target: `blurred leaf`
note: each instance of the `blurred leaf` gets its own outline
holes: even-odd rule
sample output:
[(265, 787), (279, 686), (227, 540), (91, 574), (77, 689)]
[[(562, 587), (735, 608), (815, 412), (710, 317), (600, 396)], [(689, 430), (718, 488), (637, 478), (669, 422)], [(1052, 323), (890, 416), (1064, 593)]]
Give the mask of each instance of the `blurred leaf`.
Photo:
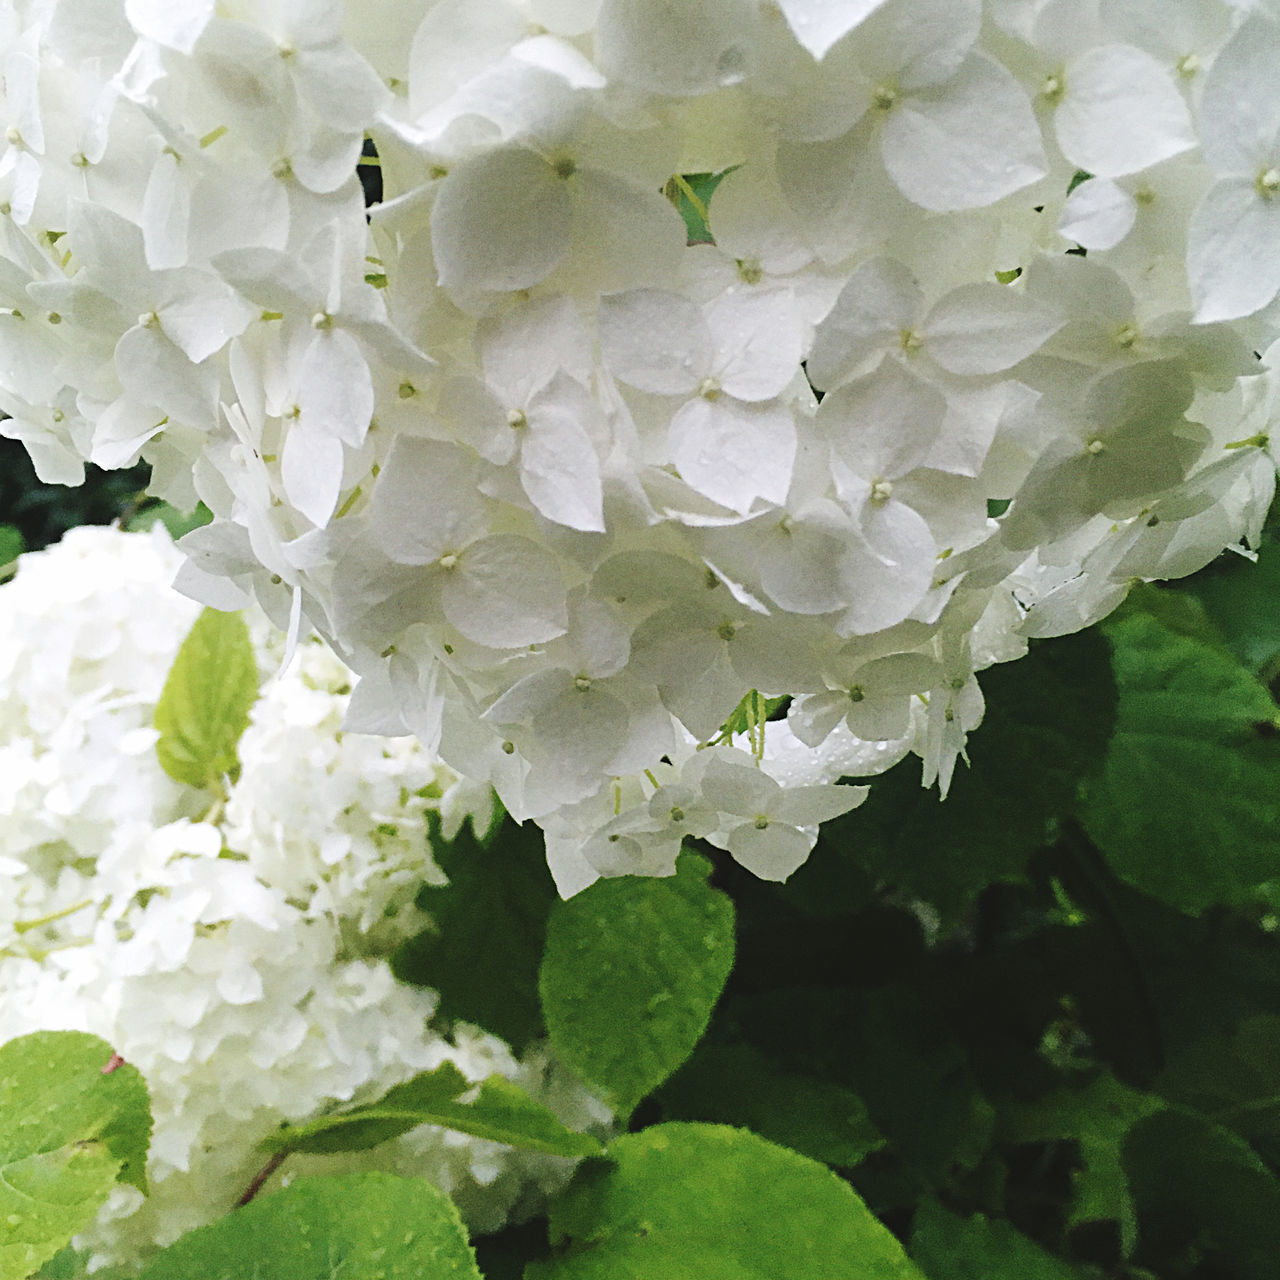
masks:
[(1137, 1220), (1121, 1158), (1121, 1147), (1128, 1130), (1139, 1120), (1163, 1108), (1161, 1099), (1130, 1089), (1112, 1076), (1103, 1074), (1078, 1089), (1062, 1089), (1031, 1104), (1011, 1104), (1001, 1114), (1002, 1138), (1013, 1143), (1052, 1142), (1066, 1139), (1078, 1143), (1081, 1168), (1075, 1179), (1067, 1226), (1114, 1219), (1120, 1226), (1122, 1251), (1128, 1257), (1137, 1239)]
[(202, 503), (198, 504), (192, 512), (185, 512), (165, 502), (154, 502), (143, 506), (122, 522), (122, 527), (128, 531), (147, 531), (158, 522), (164, 526), (175, 541), (194, 529), (210, 523), (213, 518), (212, 512)]
[(0, 569), (9, 565), (15, 560), (26, 550), (26, 544), (21, 530), (12, 524), (0, 524)]
[(1280, 1252), (1280, 1183), (1244, 1141), (1204, 1119), (1178, 1110), (1164, 1110), (1140, 1120), (1129, 1132), (1123, 1144), (1122, 1161), (1137, 1209), (1139, 1225), (1138, 1261), (1158, 1268), (1166, 1258), (1191, 1255), (1205, 1268), (1191, 1274), (1228, 1275), (1241, 1280), (1274, 1280)]
[(619, 1138), (609, 1148), (608, 1159), (584, 1164), (568, 1191), (552, 1203), (550, 1233), (558, 1257), (530, 1264), (525, 1280), (777, 1280), (784, 1277), (808, 1280), (923, 1280), (898, 1242), (848, 1185), (822, 1165), (743, 1130), (711, 1125), (668, 1123)]
[(1245, 903), (1255, 898), (1258, 884), (1280, 874), (1280, 741), (1273, 741), (1276, 706), (1265, 688), (1233, 659), (1204, 640), (1178, 633), (1147, 613), (1131, 613), (1106, 627), (1115, 650), (1115, 670), (1120, 693), (1117, 727), (1101, 775), (1087, 786), (1081, 816), (1087, 831), (1120, 877), (1186, 912), (1199, 912), (1214, 903)]
[(540, 976), (540, 988), (547, 1027), (557, 1052), (585, 1081), (599, 1089), (623, 1117), (688, 1058), (703, 1033), (732, 966), (734, 950), (734, 909), (727, 896), (706, 884), (710, 865), (703, 857), (685, 851), (679, 859), (676, 876), (666, 878), (622, 877), (598, 881), (571, 899), (554, 905), (548, 922), (547, 943)]
[(1280, 1017), (1274, 1013), (1260, 1013), (1243, 1021), (1231, 1037), (1213, 1036), (1179, 1048), (1154, 1085), (1164, 1096), (1205, 1113), (1209, 1119), (1229, 1128), (1250, 1142), (1274, 1167), (1280, 1168)]
[(745, 998), (732, 1005), (733, 1023), (757, 1049), (776, 1058), (785, 1068), (843, 1085), (863, 1100), (870, 1119), (889, 1144), (889, 1150), (910, 1168), (915, 1186), (945, 1186), (956, 1170), (976, 1167), (990, 1146), (994, 1112), (975, 1080), (965, 1051), (916, 986), (894, 985), (867, 992), (854, 992), (820, 987), (785, 989)]
[(239, 769), (237, 747), (258, 694), (258, 667), (247, 626), (240, 614), (204, 608), (176, 655), (155, 710), (154, 721), (161, 734), (155, 748), (162, 767), (173, 779), (201, 789), (219, 791), (224, 776), (237, 777)]
[(852, 1167), (885, 1142), (871, 1121), (861, 1097), (841, 1085), (813, 1076), (788, 1071), (749, 1045), (702, 1042), (691, 1059), (663, 1086), (658, 1099), (670, 1119), (709, 1121), (749, 1128), (767, 1139), (833, 1166)]
[(467, 823), (448, 844), (439, 837), (439, 824), (433, 821), (430, 838), (433, 856), (450, 881), (445, 887), (423, 886), (416, 902), (433, 918), (435, 926), (406, 941), (391, 959), (392, 970), (401, 980), (434, 988), (440, 993), (439, 1017), (472, 1022), (510, 1042), (517, 1053), (545, 1032), (538, 992), (538, 973), (544, 949), (547, 913), (558, 897), (545, 858), (542, 833), (531, 823), (520, 826), (507, 819), (492, 839), (481, 843)]
[(966, 1219), (948, 1211), (930, 1199), (923, 1202), (915, 1215), (910, 1242), (910, 1254), (932, 1280), (1083, 1280), (1089, 1273), (1049, 1253), (1006, 1221), (988, 1219), (980, 1214)]

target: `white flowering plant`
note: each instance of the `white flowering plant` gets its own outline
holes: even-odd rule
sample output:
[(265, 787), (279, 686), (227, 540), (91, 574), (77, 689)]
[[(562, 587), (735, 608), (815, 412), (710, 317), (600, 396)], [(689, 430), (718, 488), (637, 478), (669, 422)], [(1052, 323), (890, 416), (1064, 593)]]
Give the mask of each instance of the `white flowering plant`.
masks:
[[(638, 1274), (958, 1274), (956, 1258), (1009, 1257), (1016, 1268), (1262, 1265), (1217, 1208), (1183, 1254), (1175, 1225), (1186, 1193), (1152, 1178), (1164, 1150), (1215, 1149), (1269, 1205), (1275, 1152), (1244, 1121), (1266, 1090), (1213, 1105), (1202, 1065), (1219, 1041), (1251, 1071), (1275, 1040), (1267, 1015), (1170, 1022), (1147, 943), (1219, 908), (1232, 913), (1266, 968), (1275, 815), (1265, 652), (1213, 582), (1245, 592), (1275, 488), (1273, 367), (1280, 354), (1280, 9), (1270, 0), (509, 0), (29, 0), (4, 6), (0, 249), (0, 431), (24, 443), (42, 480), (76, 484), (85, 468), (151, 464), (151, 493), (213, 519), (182, 537), (177, 590), (208, 608), (184, 666), (200, 696), (158, 693), (153, 726), (114, 738), (208, 800), (94, 865), (135, 878), (153, 860), (191, 870), (243, 845), (290, 909), (338, 930), (324, 965), (381, 957), (387, 1019), (411, 978), (509, 1045), (539, 1036), (630, 1125), (549, 1209), (551, 1253), (516, 1254), (527, 1280)], [(492, 1086), (462, 1103), (452, 1074), (393, 1081), (371, 1068), (298, 1095), (270, 1158), (381, 1148), (410, 1116), (444, 1118), (572, 1158), (600, 1145)], [(275, 722), (274, 755), (253, 759), (211, 673), (234, 670), (236, 609), (258, 610), (283, 633), (281, 660), (323, 636), (346, 683), (340, 744), (371, 734), (359, 794), (267, 763), (313, 756), (312, 723)], [(146, 1263), (148, 1278), (209, 1268), (238, 1230), (262, 1242), (312, 1223), (335, 1184), (299, 1182)], [(479, 841), (394, 779), (411, 758), (495, 792), (511, 822)], [(1019, 1146), (1057, 1142), (1077, 1150), (1076, 1191), (1047, 1225), (1003, 1194)], [(825, 943), (866, 923), (888, 966), (817, 995)], [(1110, 945), (1138, 976), (1127, 1012), (1149, 1041), (1117, 1038), (1087, 963)], [(436, 1198), (409, 1235), (442, 1275), (469, 1275), (455, 1220)], [(953, 1023), (1004, 1001), (1010, 1020), (986, 1029), (1010, 1048), (1010, 1082)], [(1044, 975), (1035, 1000), (999, 996), (980, 960), (992, 945), (1000, 962)], [(203, 960), (228, 1005), (259, 998), (247, 961)], [(157, 919), (121, 943), (195, 973)], [(49, 793), (54, 813), (88, 796), (98, 765)], [(218, 895), (203, 885), (178, 899), (220, 926)], [(669, 1200), (691, 1178), (710, 1191), (703, 1216)], [(1072, 1233), (1115, 1223), (1099, 1262)], [(734, 1216), (726, 1188), (740, 1172), (758, 1198)], [(957, 768), (983, 718), (986, 767)], [(107, 1172), (141, 1191), (135, 1149)], [(366, 1172), (362, 1205), (401, 1194)], [(1191, 596), (1153, 586), (1207, 569)], [(229, 927), (271, 931), (248, 901)], [(788, 936), (798, 959), (769, 955), (768, 931)], [(1162, 834), (1184, 848), (1172, 873)]]

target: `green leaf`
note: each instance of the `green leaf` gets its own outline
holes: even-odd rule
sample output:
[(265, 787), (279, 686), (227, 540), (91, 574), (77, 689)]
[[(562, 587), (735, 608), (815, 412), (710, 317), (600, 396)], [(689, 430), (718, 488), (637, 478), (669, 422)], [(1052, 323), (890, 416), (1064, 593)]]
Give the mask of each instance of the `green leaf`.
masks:
[(1199, 1116), (1169, 1108), (1135, 1123), (1123, 1143), (1122, 1160), (1138, 1210), (1140, 1243), (1137, 1260), (1182, 1257), (1203, 1262), (1203, 1270), (1178, 1269), (1180, 1274), (1229, 1276), (1236, 1280), (1274, 1280), (1280, 1252), (1280, 1182), (1243, 1140)]
[(838, 1083), (787, 1070), (747, 1044), (717, 1044), (704, 1042), (680, 1071), (664, 1086), (658, 1098), (669, 1118), (711, 1121), (747, 1128), (772, 1141), (830, 1165), (852, 1168), (885, 1141), (869, 1118), (865, 1104), (857, 1094)]
[(1117, 725), (1101, 776), (1087, 786), (1081, 816), (1087, 831), (1121, 879), (1187, 912), (1198, 913), (1214, 903), (1246, 903), (1255, 897), (1258, 884), (1280, 873), (1280, 742), (1272, 741), (1276, 707), (1267, 690), (1236, 661), (1205, 640), (1178, 633), (1147, 613), (1132, 613), (1108, 626), (1120, 695)]
[(1072, 1141), (1078, 1143), (1081, 1167), (1073, 1183), (1073, 1192), (1067, 1220), (1069, 1226), (1114, 1219), (1120, 1226), (1122, 1251), (1128, 1257), (1137, 1240), (1137, 1222), (1128, 1181), (1121, 1162), (1122, 1143), (1131, 1126), (1164, 1107), (1161, 1099), (1126, 1087), (1113, 1076), (1103, 1074), (1078, 1090), (1061, 1090), (1029, 1104), (1011, 1104), (1000, 1112), (1004, 1139), (1017, 1143)]
[(168, 675), (155, 712), (155, 725), (161, 735), (156, 748), (161, 765), (174, 780), (202, 789), (217, 791), (225, 774), (234, 778), (238, 771), (237, 746), (258, 693), (258, 668), (248, 629), (241, 615), (207, 608), (203, 610), (179, 650)]
[(1235, 655), (1253, 671), (1258, 672), (1280, 653), (1280, 545), (1263, 546), (1256, 564), (1234, 554), (1225, 554), (1204, 571), (1187, 580), (1184, 589), (1194, 594)]
[(925, 1200), (918, 1209), (913, 1224), (910, 1245), (911, 1255), (932, 1280), (1081, 1280), (1086, 1273), (1050, 1253), (1005, 1221), (988, 1219), (979, 1213), (967, 1219), (948, 1211), (932, 1200)]
[(946, 1185), (958, 1168), (971, 1169), (979, 1163), (989, 1147), (994, 1112), (978, 1086), (963, 1047), (953, 1038), (938, 1012), (923, 1001), (918, 986), (896, 984), (865, 992), (816, 987), (781, 989), (735, 1001), (730, 1008), (736, 1024), (755, 1047), (776, 1057), (789, 1069), (843, 1084), (862, 1099), (872, 1122), (888, 1141), (889, 1153), (908, 1166), (915, 1184)]
[(709, 202), (716, 187), (729, 170), (718, 173), (701, 173), (674, 176), (666, 185), (666, 194), (681, 214), (686, 224), (687, 236), (689, 245), (714, 243), (707, 219)]
[(727, 896), (706, 884), (710, 865), (703, 857), (686, 852), (681, 855), (674, 878), (624, 877), (599, 881), (568, 901), (556, 903), (549, 919), (539, 987), (547, 1026), (557, 1053), (588, 1083), (601, 1090), (617, 1112), (624, 1116), (689, 1057), (703, 1032), (730, 971), (734, 952), (734, 909)]
[(981, 679), (987, 702), (986, 719), (969, 740), (970, 767), (958, 766), (946, 801), (939, 801), (935, 792), (921, 794), (918, 761), (906, 761), (872, 783), (868, 801), (853, 814), (835, 821), (827, 833), (832, 845), (842, 843), (875, 877), (934, 904), (949, 919), (957, 918), (980, 890), (992, 882), (1022, 880), (1029, 856), (1044, 842), (1051, 823), (1073, 807), (1080, 781), (1096, 768), (1109, 738), (1116, 710), (1106, 641), (1090, 631), (1033, 645), (1027, 658), (983, 672)]
[(79, 1032), (44, 1032), (20, 1037), (0, 1046), (0, 1280), (23, 1280), (61, 1250), (74, 1234), (90, 1222), (116, 1182), (125, 1181), (146, 1192), (145, 1163), (151, 1125), (147, 1088), (136, 1068), (118, 1062), (107, 1042)]
[(457, 1210), (446, 1195), (426, 1181), (370, 1172), (333, 1177), (301, 1177), (283, 1190), (259, 1198), (210, 1225), (189, 1233), (154, 1258), (139, 1280), (336, 1280), (482, 1280)]
[(423, 1123), (434, 1122), (421, 1118), (445, 1108), (470, 1087), (468, 1080), (452, 1062), (444, 1062), (440, 1066), (394, 1086), (374, 1102), (344, 1109), (301, 1124), (285, 1125), (258, 1144), (265, 1151), (293, 1151), (326, 1154), (367, 1149), (399, 1136)]
[(26, 549), (25, 539), (20, 529), (15, 524), (0, 524), (0, 568), (11, 565)]
[(1207, 1113), (1208, 1117), (1240, 1134), (1272, 1165), (1280, 1168), (1280, 1017), (1273, 1013), (1261, 1013), (1242, 1022), (1232, 1037), (1214, 1036), (1186, 1046), (1180, 1046), (1153, 1086), (1164, 1096)]
[(669, 1123), (619, 1138), (609, 1147), (608, 1160), (584, 1164), (568, 1191), (551, 1205), (550, 1235), (559, 1257), (527, 1267), (526, 1280), (777, 1280), (783, 1277), (823, 1280), (919, 1280), (920, 1274), (896, 1240), (847, 1184), (822, 1165), (744, 1130), (712, 1125)]
[(546, 862), (542, 833), (531, 823), (520, 826), (506, 819), (494, 839), (481, 844), (467, 824), (448, 845), (439, 838), (439, 826), (433, 823), (430, 838), (433, 856), (450, 881), (445, 887), (425, 886), (418, 895), (417, 904), (431, 916), (436, 926), (407, 941), (391, 959), (392, 970), (400, 980), (435, 988), (440, 994), (439, 1018), (470, 1021), (510, 1042), (518, 1053), (545, 1032), (538, 992), (538, 971), (544, 948), (547, 914), (557, 896)]
[(715, 744), (729, 741), (736, 735), (748, 735), (759, 732), (759, 727), (778, 717), (791, 702), (790, 696), (766, 697), (754, 689), (748, 691), (711, 741)]
[(591, 1136), (567, 1128), (546, 1108), (501, 1075), (491, 1075), (480, 1085), (477, 1098), (467, 1104), (456, 1100), (472, 1086), (452, 1063), (447, 1063), (391, 1088), (381, 1099), (295, 1126), (286, 1126), (259, 1144), (266, 1150), (328, 1153), (367, 1149), (428, 1123), (529, 1150), (571, 1158), (599, 1154), (602, 1144)]
[(211, 522), (214, 514), (201, 502), (190, 512), (185, 512), (165, 502), (152, 502), (143, 506), (121, 523), (126, 531), (143, 531), (151, 529), (157, 523), (163, 524), (175, 541), (188, 533)]

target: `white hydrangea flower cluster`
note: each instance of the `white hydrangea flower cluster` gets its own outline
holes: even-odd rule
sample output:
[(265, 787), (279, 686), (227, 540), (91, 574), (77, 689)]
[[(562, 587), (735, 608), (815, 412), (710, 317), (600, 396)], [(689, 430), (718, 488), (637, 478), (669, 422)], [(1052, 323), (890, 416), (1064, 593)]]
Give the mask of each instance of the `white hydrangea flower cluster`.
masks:
[[(409, 732), (547, 830), (555, 874), (566, 892), (603, 873), (668, 871), (682, 834), (706, 835), (765, 877), (784, 878), (808, 852), (818, 822), (861, 799), (828, 783), (917, 751), (944, 791), (983, 706), (974, 671), (1104, 616), (1135, 582), (1187, 574), (1230, 545), (1252, 545), (1275, 488), (1262, 354), (1280, 333), (1280, 2), (1264, 0), (738, 0), (686, 5), (616, 0), (7, 0), (4, 11), (6, 148), (0, 162), (0, 404), (48, 477), (74, 480), (85, 457), (108, 466), (149, 458), (158, 491), (181, 504), (202, 497), (218, 519), (186, 539), (185, 591), (227, 606), (254, 595), (277, 621), (305, 615), (361, 676), (350, 723), (389, 734)], [(750, 691), (793, 698), (787, 723), (699, 753)], [(724, 174), (709, 207), (713, 243), (691, 245), (668, 193), (696, 173)], [(367, 215), (355, 167), (366, 138), (376, 146), (383, 198)]]
[[(144, 1074), (156, 1123), (148, 1164), (149, 1196), (118, 1186), (96, 1224), (77, 1239), (96, 1265), (128, 1262), (231, 1209), (266, 1159), (254, 1145), (285, 1120), (308, 1119), (336, 1101), (373, 1097), (415, 1073), (450, 1060), (471, 1080), (499, 1072), (519, 1081), (573, 1124), (602, 1119), (598, 1104), (537, 1051), (519, 1063), (502, 1040), (463, 1025), (450, 1040), (429, 1026), (437, 994), (397, 983), (380, 954), (420, 927), (410, 896), (430, 864), (425, 815), (434, 809), (456, 827), (470, 811), (487, 821), (487, 798), (409, 740), (391, 744), (338, 732), (350, 678), (324, 644), (309, 640), (256, 704), (241, 743), (243, 771), (220, 814), (207, 795), (173, 781), (158, 764), (152, 720), (167, 670), (200, 608), (168, 588), (183, 558), (160, 527), (146, 535), (79, 527), (49, 550), (22, 557), (16, 578), (0, 589), (0, 1042), (37, 1030), (75, 1029), (98, 1034)], [(452, 1193), (475, 1227), (490, 1230), (539, 1187), (558, 1187), (569, 1163), (428, 1127), (342, 1162), (425, 1176)], [(252, 627), (264, 670), (277, 671), (281, 645), (263, 616)], [(321, 1160), (293, 1158), (283, 1168), (292, 1175)]]

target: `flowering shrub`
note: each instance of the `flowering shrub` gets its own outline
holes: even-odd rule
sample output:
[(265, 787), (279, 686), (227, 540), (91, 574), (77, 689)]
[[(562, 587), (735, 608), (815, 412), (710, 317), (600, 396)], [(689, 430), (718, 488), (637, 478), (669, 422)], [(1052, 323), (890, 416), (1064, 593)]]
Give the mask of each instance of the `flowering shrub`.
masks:
[[(181, 506), (203, 499), (217, 519), (185, 538), (181, 589), (220, 608), (255, 599), (281, 627), (312, 622), (359, 675), (351, 726), (417, 738), (466, 776), (491, 782), (512, 815), (539, 821), (563, 892), (619, 872), (670, 873), (683, 836), (705, 836), (763, 878), (784, 879), (806, 858), (818, 824), (863, 798), (836, 778), (874, 773), (913, 749), (944, 791), (984, 706), (974, 672), (1106, 616), (1136, 582), (1187, 575), (1230, 545), (1249, 552), (1273, 493), (1269, 362), (1280, 279), (1280, 146), (1272, 103), (1280, 20), (1270, 4), (1133, 0), (735, 0), (683, 7), (629, 0), (331, 0), (74, 4), (13, 7), (6, 25), (0, 403), (45, 478), (75, 483), (83, 464), (153, 463), (153, 489)], [(366, 212), (356, 165), (377, 162), (382, 199)], [(759, 708), (786, 696), (790, 711), (765, 734)], [(692, 238), (669, 196), (707, 218)], [(687, 176), (718, 178), (708, 209)]]
[[(413, 904), (422, 879), (444, 880), (429, 858), (428, 817), (453, 832), (463, 820), (490, 821), (487, 790), (464, 782), (408, 738), (389, 743), (339, 732), (351, 676), (322, 644), (306, 641), (277, 679), (282, 639), (254, 612), (254, 649), (267, 681), (238, 745), (239, 777), (219, 796), (180, 783), (161, 767), (154, 721), (165, 677), (200, 608), (167, 588), (182, 559), (160, 527), (147, 535), (81, 527), (47, 551), (22, 557), (17, 577), (0, 589), (0, 1043), (37, 1031), (74, 1030), (101, 1036), (146, 1078), (154, 1121), (144, 1198), (137, 1186), (120, 1184), (80, 1241), (94, 1264), (131, 1263), (231, 1209), (267, 1158), (255, 1147), (284, 1122), (303, 1122), (338, 1103), (371, 1099), (416, 1073), (451, 1063), (471, 1082), (499, 1072), (547, 1099), (576, 1124), (609, 1115), (536, 1047), (520, 1061), (503, 1040), (462, 1022), (448, 1037), (431, 1026), (437, 994), (396, 982), (384, 956), (429, 922)], [(423, 1176), (450, 1193), (478, 1230), (497, 1228), (517, 1201), (564, 1182), (566, 1163), (447, 1131), (419, 1127), (372, 1152), (323, 1158), (324, 1169), (382, 1169)], [(306, 1156), (293, 1158), (289, 1175), (307, 1171)]]

